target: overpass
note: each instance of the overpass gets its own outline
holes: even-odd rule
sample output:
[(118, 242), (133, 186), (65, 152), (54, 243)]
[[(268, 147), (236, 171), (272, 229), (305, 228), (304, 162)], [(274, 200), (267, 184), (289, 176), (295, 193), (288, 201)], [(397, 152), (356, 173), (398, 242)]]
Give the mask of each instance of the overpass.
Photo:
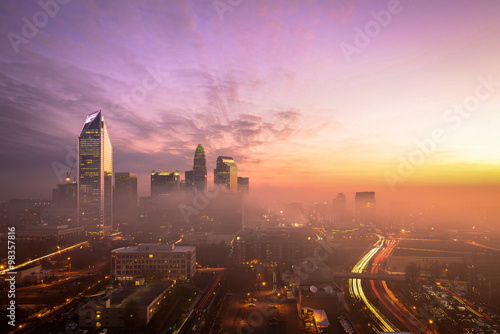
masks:
[(342, 272), (333, 272), (334, 279), (335, 278), (355, 278), (359, 279), (382, 280), (386, 281), (397, 280), (406, 280), (407, 276), (403, 274), (392, 274), (376, 273), (372, 274), (368, 273), (362, 273)]

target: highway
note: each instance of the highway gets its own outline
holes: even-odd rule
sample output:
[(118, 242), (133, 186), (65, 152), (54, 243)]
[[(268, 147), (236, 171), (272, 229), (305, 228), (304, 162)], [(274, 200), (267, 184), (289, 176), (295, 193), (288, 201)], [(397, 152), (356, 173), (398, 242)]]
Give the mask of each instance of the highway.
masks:
[[(391, 313), (393, 317), (397, 319), (404, 327), (414, 333), (421, 333), (434, 332), (430, 330), (428, 331), (425, 326), (420, 323), (415, 317), (396, 297), (388, 287), (385, 281), (377, 281), (371, 280), (370, 282), (372, 290), (378, 299), (383, 305), (385, 309)], [(382, 262), (389, 258), (399, 241), (389, 237), (386, 243), (386, 247), (381, 250), (375, 258), (372, 265), (371, 273), (376, 274), (381, 268)]]
[[(372, 314), (374, 318), (376, 327), (379, 327), (380, 330), (384, 332), (396, 332), (400, 330), (394, 325), (369, 301), (364, 292), (361, 284), (362, 280), (360, 279), (349, 279), (349, 289), (351, 296), (359, 300), (363, 301), (367, 308)], [(366, 269), (369, 263), (379, 250), (383, 247), (385, 238), (379, 235), (378, 234), (379, 239), (372, 247), (360, 260), (353, 268), (352, 271), (354, 273), (363, 273)]]

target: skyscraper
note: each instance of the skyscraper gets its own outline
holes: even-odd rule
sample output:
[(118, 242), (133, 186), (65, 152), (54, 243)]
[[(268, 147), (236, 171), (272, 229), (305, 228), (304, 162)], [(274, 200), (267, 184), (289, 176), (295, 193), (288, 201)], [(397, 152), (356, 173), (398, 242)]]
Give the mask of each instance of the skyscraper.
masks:
[(217, 164), (214, 170), (214, 183), (217, 185), (221, 185), (227, 187), (228, 190), (233, 191), (237, 191), (237, 166), (234, 161), (232, 157), (219, 156), (217, 160)]
[(180, 174), (178, 171), (172, 172), (157, 172), (153, 170), (151, 174), (151, 196), (160, 195), (171, 193), (180, 192)]
[(189, 193), (194, 192), (194, 175), (192, 170), (188, 171), (185, 171), (184, 189), (186, 193)]
[(332, 203), (333, 211), (333, 220), (336, 222), (342, 221), (346, 220), (347, 208), (346, 198), (344, 194), (345, 193), (338, 193), (336, 197), (337, 198), (334, 198)]
[(199, 191), (205, 192), (207, 183), (207, 172), (206, 163), (205, 152), (201, 144), (199, 144), (196, 149), (194, 156), (193, 175), (194, 187)]
[(375, 192), (356, 192), (355, 199), (355, 219), (360, 222), (371, 223), (375, 222), (375, 210), (376, 206), (375, 196)]
[(113, 215), (113, 186), (112, 182), (113, 174), (113, 166), (112, 147), (104, 118), (100, 110), (87, 116), (85, 123), (79, 137), (79, 164), (78, 173), (79, 177), (78, 188), (78, 214), (79, 224), (85, 227), (85, 230), (90, 233), (102, 233), (110, 231), (112, 227)]
[(249, 191), (249, 177), (237, 177), (237, 186), (238, 192), (248, 193)]
[(60, 209), (77, 209), (77, 182), (68, 182), (66, 183), (57, 185), (58, 188), (52, 190), (52, 200), (56, 207)]
[(120, 224), (133, 224), (136, 222), (137, 214), (137, 174), (126, 172), (115, 173), (114, 208), (114, 222), (116, 225)]

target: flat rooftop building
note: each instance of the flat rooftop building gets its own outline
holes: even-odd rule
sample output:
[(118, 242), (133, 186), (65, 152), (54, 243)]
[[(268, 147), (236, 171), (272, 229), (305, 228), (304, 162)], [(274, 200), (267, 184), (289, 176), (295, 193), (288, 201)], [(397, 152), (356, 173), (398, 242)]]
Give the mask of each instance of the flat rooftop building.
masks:
[(103, 298), (88, 300), (79, 310), (79, 327), (142, 327), (148, 324), (159, 308), (160, 303), (172, 287), (172, 282), (151, 282), (146, 285), (141, 284), (139, 280), (128, 285), (119, 287)]
[(28, 226), (18, 231), (16, 236), (19, 240), (28, 241), (44, 241), (53, 240), (58, 242), (62, 240), (71, 240), (81, 238), (84, 236), (84, 228), (80, 226), (56, 225), (40, 225)]
[(117, 280), (127, 281), (131, 281), (138, 277), (143, 277), (147, 280), (188, 280), (194, 276), (196, 269), (196, 248), (192, 246), (177, 246), (173, 244), (163, 244), (146, 243), (133, 246), (120, 248), (112, 251), (112, 273)]

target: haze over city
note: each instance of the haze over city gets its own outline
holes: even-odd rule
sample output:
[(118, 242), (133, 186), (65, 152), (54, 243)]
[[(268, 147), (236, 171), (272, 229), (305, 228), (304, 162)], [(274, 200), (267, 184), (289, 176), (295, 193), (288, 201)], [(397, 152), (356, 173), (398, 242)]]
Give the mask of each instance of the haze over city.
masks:
[[(188, 171), (192, 151), (199, 142), (204, 145), (208, 158), (208, 171), (213, 170), (217, 155), (232, 155), (240, 166), (240, 170), (252, 179), (252, 189), (297, 194), (295, 199), (316, 201), (340, 191), (375, 190), (387, 200), (429, 196), (436, 189), (444, 195), (472, 192), (474, 201), (485, 201), (486, 206), (497, 205), (488, 201), (497, 192), (500, 175), (498, 167), (499, 134), (498, 47), (495, 42), (499, 27), (494, 8), (499, 4), (489, 1), (400, 2), (386, 25), (362, 48), (355, 47), (356, 29), (364, 30), (375, 13), (388, 8), (386, 1), (375, 4), (359, 1), (307, 2), (301, 1), (243, 2), (228, 9), (205, 1), (156, 3), (108, 2), (104, 4), (68, 1), (25, 43), (15, 44), (3, 37), (0, 62), (2, 89), (0, 100), (2, 113), (1, 150), (2, 199), (17, 197), (50, 197), (48, 190), (59, 180), (51, 165), (55, 162), (67, 165), (67, 146), (76, 152), (76, 139), (83, 117), (92, 111), (103, 110), (113, 144), (116, 171), (133, 171), (139, 173), (139, 194), (146, 195), (149, 189), (148, 176), (152, 169)], [(387, 172), (397, 175), (401, 161), (420, 148), (416, 143), (430, 138), (436, 128), (443, 129), (443, 139), (415, 170), (391, 188), (386, 179)], [(23, 17), (31, 17), (43, 8), (35, 2), (3, 2), (1, 32), (4, 37), (12, 32), (22, 36)], [(447, 111), (474, 94), (481, 80), (492, 81), (491, 87), (481, 88), (490, 95), (465, 115)], [(457, 199), (469, 202), (472, 196), (466, 195)]]
[(2, 299), (0, 332), (17, 333), (79, 332), (97, 334), (142, 333), (362, 333), (498, 333), (500, 329), (500, 230), (500, 116), (500, 2), (492, 0), (392, 0), (380, 1), (356, 0), (108, 0), (6, 0), (0, 2), (0, 240), (0, 291), (9, 298)]

